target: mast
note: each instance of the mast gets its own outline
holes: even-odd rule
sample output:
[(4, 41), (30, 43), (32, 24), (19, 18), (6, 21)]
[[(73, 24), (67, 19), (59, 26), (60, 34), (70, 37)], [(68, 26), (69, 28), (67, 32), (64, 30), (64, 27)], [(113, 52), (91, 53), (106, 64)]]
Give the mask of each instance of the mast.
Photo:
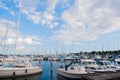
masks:
[[(5, 53), (5, 49), (7, 36), (9, 31), (9, 27), (10, 21), (8, 19), (8, 26), (6, 28), (6, 32), (1, 42), (1, 46), (3, 51), (3, 53)], [(3, 64), (4, 62), (4, 54), (3, 56)]]
[[(3, 35), (3, 39), (1, 40), (1, 44), (0, 45), (2, 49), (3, 55), (5, 52), (6, 42), (8, 34), (10, 27), (10, 15), (8, 15), (8, 24), (7, 25), (5, 34)], [(4, 54), (3, 56), (3, 64), (4, 62)], [(11, 9), (11, 4), (10, 7)]]
[(21, 10), (21, 2), (20, 5), (20, 9), (18, 14), (18, 18), (17, 22), (16, 31), (15, 42), (13, 55), (14, 61), (15, 63), (15, 56), (17, 44), (18, 34), (18, 30), (20, 23)]

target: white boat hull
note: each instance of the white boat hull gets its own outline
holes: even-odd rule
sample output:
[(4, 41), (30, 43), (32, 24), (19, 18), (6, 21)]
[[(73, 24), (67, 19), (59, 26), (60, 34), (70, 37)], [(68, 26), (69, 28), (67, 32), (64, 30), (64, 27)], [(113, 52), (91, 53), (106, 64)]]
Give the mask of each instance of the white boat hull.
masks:
[(42, 72), (42, 69), (38, 67), (33, 67), (29, 68), (0, 68), (0, 78), (4, 78), (13, 77), (24, 76), (38, 73)]
[(66, 72), (64, 68), (58, 68), (57, 71), (58, 74), (65, 77), (70, 78), (78, 79), (82, 78), (83, 74), (84, 75), (88, 73), (82, 73), (74, 71), (69, 71), (67, 70)]

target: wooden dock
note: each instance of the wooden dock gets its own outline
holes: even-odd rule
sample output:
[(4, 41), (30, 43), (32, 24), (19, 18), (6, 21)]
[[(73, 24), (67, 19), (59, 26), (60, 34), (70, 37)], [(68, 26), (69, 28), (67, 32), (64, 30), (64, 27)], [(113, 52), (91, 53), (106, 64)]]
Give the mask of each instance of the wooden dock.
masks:
[[(120, 75), (120, 71), (116, 72), (112, 72), (108, 73), (96, 73), (85, 75), (83, 75), (83, 79), (88, 80), (120, 80)], [(119, 79), (117, 79), (118, 77)]]

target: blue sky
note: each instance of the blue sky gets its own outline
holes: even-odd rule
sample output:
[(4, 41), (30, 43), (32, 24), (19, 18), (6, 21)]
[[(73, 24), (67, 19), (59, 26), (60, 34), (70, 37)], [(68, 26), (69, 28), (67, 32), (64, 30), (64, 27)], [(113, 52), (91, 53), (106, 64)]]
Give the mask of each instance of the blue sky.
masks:
[[(4, 50), (3, 47), (5, 43), (5, 49), (6, 53), (14, 53), (15, 37), (17, 32), (17, 42), (16, 53), (31, 54), (55, 54), (56, 52), (61, 53), (67, 53), (74, 52), (100, 50), (116, 50), (120, 49), (120, 1), (118, 0), (0, 0), (0, 34), (1, 44), (2, 44), (0, 49)], [(20, 12), (20, 17), (19, 15)], [(18, 31), (17, 29), (18, 26)], [(8, 29), (8, 34), (7, 32)]]

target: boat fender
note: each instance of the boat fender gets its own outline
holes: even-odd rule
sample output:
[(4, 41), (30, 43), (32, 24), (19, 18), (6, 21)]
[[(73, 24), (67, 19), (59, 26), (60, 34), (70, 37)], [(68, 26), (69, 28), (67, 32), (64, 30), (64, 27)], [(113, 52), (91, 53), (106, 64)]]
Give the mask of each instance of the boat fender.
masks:
[(28, 72), (26, 68), (25, 72), (27, 73)]
[(13, 72), (13, 76), (15, 76), (15, 72)]

